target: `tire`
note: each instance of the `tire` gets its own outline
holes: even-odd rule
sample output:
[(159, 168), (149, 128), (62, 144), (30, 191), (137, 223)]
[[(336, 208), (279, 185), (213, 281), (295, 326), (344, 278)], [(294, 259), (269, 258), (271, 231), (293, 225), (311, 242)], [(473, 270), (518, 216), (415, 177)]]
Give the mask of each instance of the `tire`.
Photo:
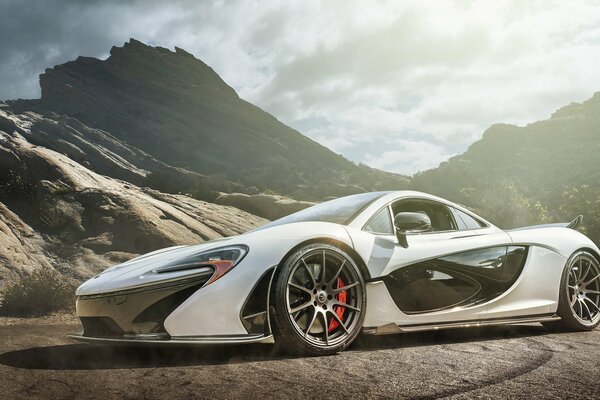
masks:
[(271, 307), (273, 326), (273, 332), (277, 349), (282, 352), (300, 355), (327, 355), (334, 354), (344, 349), (352, 343), (360, 332), (363, 324), (366, 307), (366, 292), (364, 280), (358, 265), (347, 253), (336, 247), (328, 244), (315, 243), (304, 246), (287, 258), (282, 264), (274, 285), (273, 302)]
[(600, 263), (594, 255), (586, 251), (578, 251), (571, 256), (567, 262), (561, 279), (557, 315), (561, 317), (561, 320), (549, 322), (542, 324), (549, 329), (560, 331), (590, 331), (596, 328), (600, 323)]

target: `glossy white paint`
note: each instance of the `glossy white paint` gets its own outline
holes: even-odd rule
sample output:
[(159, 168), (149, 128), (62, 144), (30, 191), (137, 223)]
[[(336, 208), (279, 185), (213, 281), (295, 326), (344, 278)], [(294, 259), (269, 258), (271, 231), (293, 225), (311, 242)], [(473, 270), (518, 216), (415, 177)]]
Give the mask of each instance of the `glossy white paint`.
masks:
[[(382, 281), (367, 284), (367, 309), (364, 327), (374, 327), (395, 324), (401, 325), (424, 324), (552, 313), (556, 310), (560, 277), (567, 258), (578, 249), (587, 248), (600, 253), (597, 247), (584, 235), (567, 228), (540, 228), (505, 232), (488, 223), (490, 227), (469, 231), (457, 231), (408, 235), (408, 248), (399, 247), (395, 236), (376, 235), (361, 230), (366, 222), (378, 211), (392, 201), (404, 198), (422, 198), (438, 201), (467, 212), (464, 208), (437, 197), (417, 192), (401, 191), (386, 194), (369, 205), (346, 226), (321, 222), (303, 222), (286, 224), (257, 230), (238, 236), (208, 242), (194, 246), (184, 246), (158, 251), (111, 268), (80, 286), (77, 291), (78, 295), (105, 293), (159, 281), (165, 278), (164, 273), (159, 276), (151, 271), (169, 262), (206, 250), (228, 245), (242, 244), (249, 247), (249, 252), (239, 264), (223, 277), (193, 294), (165, 320), (165, 328), (170, 335), (175, 337), (238, 335), (247, 334), (240, 320), (241, 310), (248, 296), (265, 271), (281, 262), (289, 251), (306, 241), (322, 239), (333, 240), (354, 249), (367, 267), (372, 278), (382, 277), (399, 268), (423, 260), (472, 249), (499, 245), (520, 244), (531, 246), (528, 259), (521, 276), (507, 292), (490, 302), (463, 309), (459, 308), (414, 315), (407, 315), (399, 311)], [(190, 272), (180, 271), (169, 277), (183, 276)]]
[(583, 248), (588, 248), (598, 253), (599, 249), (590, 239), (581, 233), (572, 229), (556, 227), (542, 227), (533, 229), (524, 229), (507, 231), (514, 243), (536, 245), (547, 248), (561, 255), (566, 258), (570, 257), (576, 250)]
[(559, 287), (566, 258), (546, 248), (535, 246), (530, 246), (528, 258), (521, 275), (510, 290), (487, 304), (487, 318), (498, 318), (553, 313), (557, 311), (558, 303)]

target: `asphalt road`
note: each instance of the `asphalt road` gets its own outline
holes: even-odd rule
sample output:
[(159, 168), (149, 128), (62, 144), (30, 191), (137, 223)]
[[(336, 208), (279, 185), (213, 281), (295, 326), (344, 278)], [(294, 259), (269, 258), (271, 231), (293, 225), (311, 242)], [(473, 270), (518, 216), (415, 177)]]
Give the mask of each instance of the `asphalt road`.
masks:
[(207, 398), (252, 399), (256, 398), (315, 399), (414, 398), (419, 399), (442, 398), (600, 398), (600, 330), (584, 333), (549, 333), (539, 325), (467, 329), (364, 338), (346, 351), (335, 356), (315, 358), (293, 358), (274, 355), (269, 345), (198, 348), (152, 348), (108, 347), (71, 343), (64, 335), (78, 329), (75, 319), (63, 316), (43, 319), (0, 319), (0, 399), (59, 399), (163, 398), (176, 399)]

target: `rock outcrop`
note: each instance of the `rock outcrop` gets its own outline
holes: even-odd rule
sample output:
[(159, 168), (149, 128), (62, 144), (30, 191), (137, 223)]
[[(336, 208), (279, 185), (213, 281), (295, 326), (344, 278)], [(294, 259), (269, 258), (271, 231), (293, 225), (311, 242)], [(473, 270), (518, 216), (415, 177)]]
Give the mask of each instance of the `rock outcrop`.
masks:
[(221, 193), (214, 201), (218, 204), (227, 205), (242, 209), (262, 217), (272, 220), (277, 219), (316, 204), (312, 202), (300, 201), (278, 195), (260, 194), (251, 195), (239, 193)]
[(10, 279), (14, 279), (24, 272), (31, 272), (36, 268), (41, 267), (52, 268), (52, 264), (43, 249), (44, 241), (40, 234), (36, 233), (32, 228), (21, 220), (19, 216), (14, 213), (4, 204), (0, 202), (0, 286), (4, 282)]
[[(53, 146), (61, 141), (36, 137), (44, 135), (30, 130), (41, 122), (45, 129), (54, 130), (53, 137), (68, 137), (72, 125), (77, 125), (80, 131), (87, 129), (72, 121), (65, 123), (48, 121), (32, 114), (21, 116), (0, 110), (0, 189), (3, 202), (0, 206), (0, 279), (7, 279), (43, 266), (55, 268), (64, 274), (77, 280), (81, 280), (94, 274), (111, 264), (130, 258), (138, 254), (173, 245), (198, 243), (210, 239), (238, 234), (262, 224), (265, 220), (235, 208), (213, 204), (177, 194), (168, 194), (96, 173), (82, 164), (103, 165), (116, 175), (133, 181), (146, 172), (114, 155), (119, 151), (132, 150), (131, 160), (136, 158), (135, 149), (118, 148), (113, 153), (109, 136), (104, 137), (105, 145), (83, 147), (94, 157), (84, 158), (81, 163), (74, 161), (74, 146), (82, 144), (71, 137), (65, 143), (65, 154), (31, 143), (27, 138)], [(122, 176), (128, 171), (130, 175)]]

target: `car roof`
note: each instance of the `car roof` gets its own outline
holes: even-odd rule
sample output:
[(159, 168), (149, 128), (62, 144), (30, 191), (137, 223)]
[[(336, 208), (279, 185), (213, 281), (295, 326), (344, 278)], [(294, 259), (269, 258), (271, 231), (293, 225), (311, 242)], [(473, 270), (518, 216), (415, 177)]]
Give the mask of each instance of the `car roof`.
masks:
[(477, 218), (481, 220), (490, 226), (495, 228), (495, 226), (485, 219), (462, 206), (440, 197), (430, 194), (418, 191), (408, 190), (401, 190), (397, 191), (390, 191), (375, 200), (362, 210), (348, 225), (348, 226), (361, 229), (376, 212), (391, 202), (404, 198), (411, 198), (431, 200), (453, 207)]

